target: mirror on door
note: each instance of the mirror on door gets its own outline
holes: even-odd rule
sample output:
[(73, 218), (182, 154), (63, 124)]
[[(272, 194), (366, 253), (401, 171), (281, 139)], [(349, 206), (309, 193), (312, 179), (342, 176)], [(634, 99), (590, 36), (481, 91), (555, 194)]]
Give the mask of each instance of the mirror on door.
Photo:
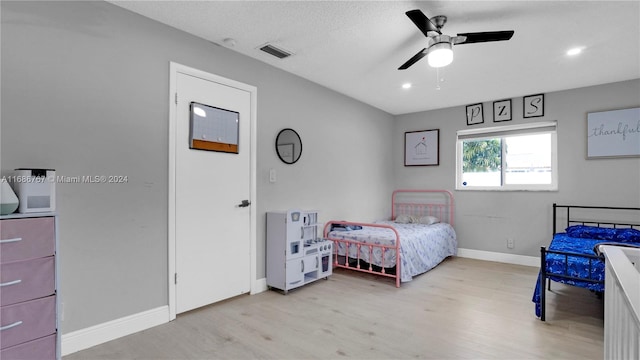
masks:
[(298, 161), (301, 155), (302, 151), (302, 144), (301, 139), (299, 135), (294, 129), (287, 128), (280, 131), (277, 136), (275, 145), (278, 156), (284, 163), (288, 164), (292, 164)]

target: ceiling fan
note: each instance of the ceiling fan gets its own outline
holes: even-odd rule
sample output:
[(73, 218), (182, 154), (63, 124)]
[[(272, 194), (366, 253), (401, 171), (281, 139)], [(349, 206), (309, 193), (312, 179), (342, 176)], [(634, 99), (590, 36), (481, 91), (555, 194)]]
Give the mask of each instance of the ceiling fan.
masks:
[(405, 70), (424, 57), (428, 55), (428, 61), (430, 66), (435, 67), (442, 67), (450, 64), (453, 59), (452, 45), (486, 42), (509, 40), (513, 35), (515, 31), (496, 31), (486, 32), (460, 33), (455, 36), (443, 35), (441, 31), (447, 20), (447, 17), (442, 15), (436, 16), (429, 19), (421, 10), (417, 9), (406, 12), (406, 14), (410, 19), (428, 39), (428, 46), (420, 51), (397, 69), (400, 70)]

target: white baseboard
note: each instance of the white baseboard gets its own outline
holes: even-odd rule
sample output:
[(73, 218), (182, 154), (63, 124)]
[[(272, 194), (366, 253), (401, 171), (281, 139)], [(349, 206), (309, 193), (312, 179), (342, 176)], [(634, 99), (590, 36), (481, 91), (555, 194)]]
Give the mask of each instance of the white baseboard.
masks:
[(163, 306), (157, 308), (142, 312), (94, 326), (65, 334), (61, 335), (61, 355), (64, 356), (82, 350), (116, 339), (128, 335), (162, 324), (169, 322), (169, 306)]
[(267, 278), (260, 278), (262, 279), (257, 279), (252, 287), (251, 295), (257, 294), (265, 291), (268, 290), (266, 279)]
[(461, 257), (490, 261), (529, 266), (538, 267), (540, 266), (540, 259), (539, 257), (502, 253), (485, 251), (479, 250), (459, 248), (457, 255)]
[[(163, 306), (101, 324), (61, 335), (61, 355), (63, 356), (95, 346), (103, 343), (166, 323), (170, 322), (169, 313), (169, 306)], [(252, 288), (251, 295), (255, 294), (268, 290), (266, 278), (256, 280)]]

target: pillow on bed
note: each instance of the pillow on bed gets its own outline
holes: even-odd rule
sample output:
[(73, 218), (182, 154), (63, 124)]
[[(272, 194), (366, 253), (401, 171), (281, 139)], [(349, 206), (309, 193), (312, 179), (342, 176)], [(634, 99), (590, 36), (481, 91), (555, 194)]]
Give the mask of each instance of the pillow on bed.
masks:
[(607, 228), (590, 226), (580, 225), (575, 225), (567, 228), (566, 232), (569, 236), (577, 238), (586, 238), (600, 240), (607, 240), (623, 242), (640, 242), (640, 230), (628, 228)]
[(330, 230), (331, 231), (344, 231), (361, 230), (363, 226), (355, 225), (333, 224), (332, 224)]
[(395, 222), (398, 223), (402, 224), (406, 224), (414, 222), (414, 218), (410, 215), (405, 214), (401, 214), (396, 217)]
[(603, 228), (591, 226), (579, 225), (575, 225), (573, 226), (569, 226), (566, 230), (566, 232), (569, 236), (577, 238), (585, 238), (601, 240), (613, 240), (615, 237), (614, 233), (611, 228)]
[(440, 221), (437, 217), (431, 216), (423, 216), (418, 219), (417, 223), (428, 225), (429, 225), (441, 222)]
[(640, 242), (640, 230), (630, 228), (626, 228), (624, 229), (618, 229), (617, 228), (618, 232), (616, 239), (617, 240), (621, 242)]

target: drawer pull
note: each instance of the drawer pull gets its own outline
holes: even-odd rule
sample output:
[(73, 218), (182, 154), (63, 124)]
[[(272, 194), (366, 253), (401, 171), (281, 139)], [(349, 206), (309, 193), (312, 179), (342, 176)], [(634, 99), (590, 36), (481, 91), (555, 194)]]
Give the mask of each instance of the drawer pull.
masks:
[(0, 244), (8, 243), (19, 242), (17, 241), (22, 241), (22, 238), (14, 238), (12, 239), (0, 240)]
[(13, 285), (15, 285), (21, 283), (22, 280), (20, 279), (16, 280), (3, 283), (0, 283), (0, 287), (8, 286)]
[(10, 329), (18, 326), (22, 324), (24, 322), (20, 321), (16, 321), (18, 322), (1, 327), (0, 326), (0, 331), (2, 331)]

